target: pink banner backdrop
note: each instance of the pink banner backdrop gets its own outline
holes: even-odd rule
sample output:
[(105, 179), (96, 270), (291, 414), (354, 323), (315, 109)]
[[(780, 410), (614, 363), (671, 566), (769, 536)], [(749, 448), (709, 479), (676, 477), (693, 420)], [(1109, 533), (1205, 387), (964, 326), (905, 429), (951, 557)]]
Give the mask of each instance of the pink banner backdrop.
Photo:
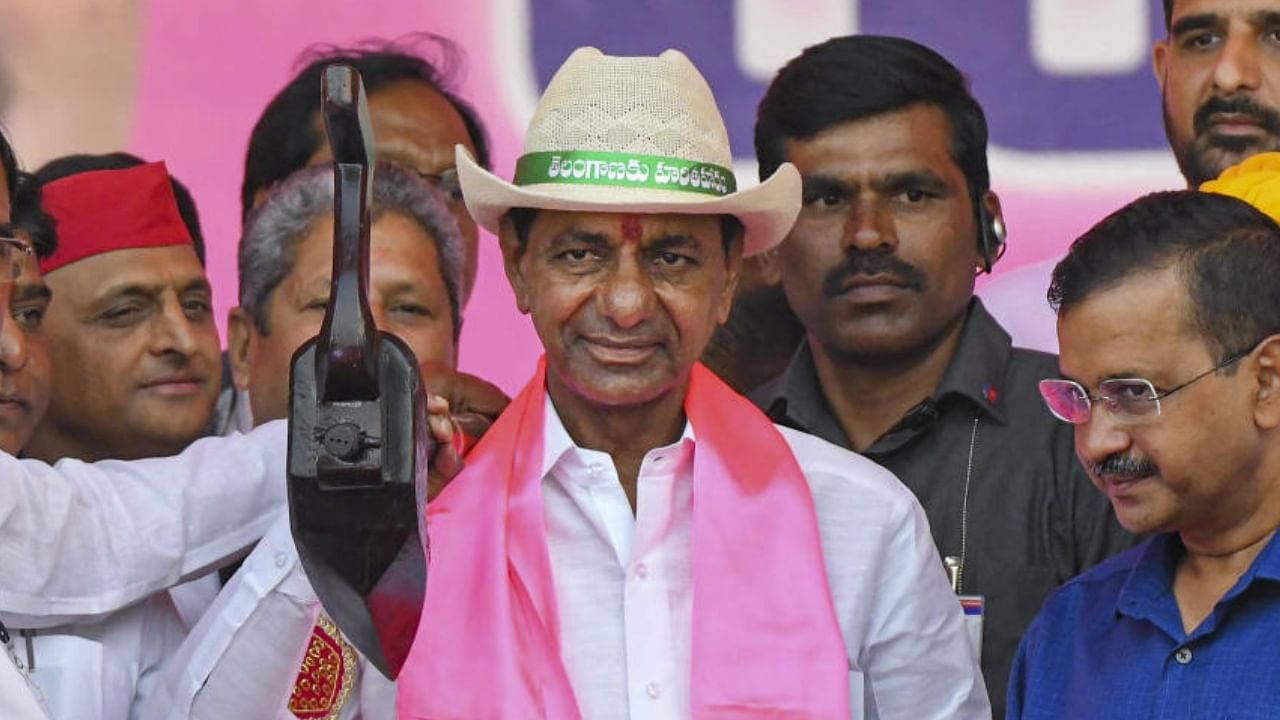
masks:
[[(209, 269), (220, 319), (236, 301), (235, 250), (239, 227), (238, 197), (246, 139), (257, 114), (293, 71), (297, 53), (313, 43), (342, 44), (424, 30), (450, 37), (467, 50), (466, 75), (458, 91), (476, 105), (491, 133), (496, 170), (509, 178), (538, 90), (573, 46), (592, 43), (612, 53), (653, 53), (671, 45), (686, 51), (707, 75), (725, 113), (743, 174), (754, 180), (750, 135), (755, 103), (774, 69), (805, 46), (834, 34), (853, 32), (906, 35), (938, 48), (967, 72), (991, 117), (993, 181), (1003, 198), (1010, 230), (1010, 249), (997, 272), (1060, 254), (1070, 240), (1108, 212), (1141, 193), (1180, 184), (1159, 129), (1159, 100), (1148, 62), (1151, 39), (1162, 30), (1157, 0), (796, 0), (635, 1), (531, 0), (217, 0), (145, 0), (135, 3), (141, 20), (127, 149), (149, 159), (164, 159), (197, 196), (209, 246)], [(514, 391), (530, 374), (539, 348), (529, 321), (516, 312), (493, 239), (482, 236), (479, 286), (465, 314), (461, 366)]]

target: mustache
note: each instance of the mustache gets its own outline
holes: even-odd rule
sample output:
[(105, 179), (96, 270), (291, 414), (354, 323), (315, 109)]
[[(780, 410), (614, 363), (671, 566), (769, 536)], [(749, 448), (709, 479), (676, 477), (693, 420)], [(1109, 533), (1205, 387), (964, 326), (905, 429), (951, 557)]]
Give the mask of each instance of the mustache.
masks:
[(1156, 473), (1159, 469), (1150, 459), (1121, 454), (1113, 454), (1102, 461), (1091, 465), (1091, 469), (1095, 477), (1117, 476), (1124, 477), (1142, 477)]
[(1212, 97), (1195, 113), (1193, 120), (1193, 128), (1196, 136), (1204, 135), (1208, 130), (1211, 117), (1216, 114), (1235, 114), (1247, 116), (1257, 121), (1262, 128), (1272, 135), (1280, 135), (1280, 113), (1255, 101), (1244, 95), (1232, 98)]
[(846, 261), (826, 274), (822, 281), (822, 292), (827, 298), (842, 295), (844, 287), (851, 278), (860, 275), (872, 276), (881, 274), (893, 276), (908, 288), (917, 291), (923, 290), (925, 283), (924, 274), (914, 266), (887, 252), (880, 251), (850, 250), (846, 256)]

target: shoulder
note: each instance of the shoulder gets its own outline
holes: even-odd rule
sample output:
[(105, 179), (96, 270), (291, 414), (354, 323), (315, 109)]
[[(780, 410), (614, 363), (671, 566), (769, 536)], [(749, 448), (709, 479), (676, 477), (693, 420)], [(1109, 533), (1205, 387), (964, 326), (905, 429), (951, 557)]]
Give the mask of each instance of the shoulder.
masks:
[(865, 457), (810, 434), (780, 425), (774, 425), (790, 448), (811, 489), (819, 515), (829, 511), (837, 512), (859, 508), (893, 509), (896, 514), (908, 512), (917, 502), (914, 495), (904, 486), (892, 472)]

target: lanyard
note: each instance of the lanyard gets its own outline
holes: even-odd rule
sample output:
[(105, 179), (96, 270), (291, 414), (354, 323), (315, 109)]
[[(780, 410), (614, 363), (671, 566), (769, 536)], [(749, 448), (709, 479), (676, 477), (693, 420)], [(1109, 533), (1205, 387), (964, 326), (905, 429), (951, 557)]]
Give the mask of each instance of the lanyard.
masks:
[(961, 512), (961, 529), (960, 552), (959, 556), (949, 555), (943, 558), (953, 590), (958, 594), (962, 596), (964, 588), (964, 578), (963, 573), (967, 556), (967, 541), (968, 507), (979, 423), (979, 416), (974, 414), (967, 460)]

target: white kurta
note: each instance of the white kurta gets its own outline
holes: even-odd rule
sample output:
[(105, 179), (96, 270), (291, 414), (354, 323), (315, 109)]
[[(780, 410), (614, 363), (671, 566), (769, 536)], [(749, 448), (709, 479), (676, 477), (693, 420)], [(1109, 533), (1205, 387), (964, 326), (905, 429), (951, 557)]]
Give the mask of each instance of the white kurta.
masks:
[[(177, 646), (186, 628), (168, 589), (240, 554), (259, 537), (284, 506), (286, 426), (282, 422), (268, 425), (249, 435), (202, 439), (174, 458), (86, 463), (67, 459), (54, 466), (0, 454), (0, 473), (6, 480), (6, 493), (0, 496), (0, 560), (7, 569), (0, 586), (0, 617), (13, 633), (15, 652), (35, 659), (32, 677), (45, 693), (52, 718), (127, 718), (147, 701), (160, 660)], [(16, 628), (37, 628), (30, 649)]]
[(9, 720), (47, 720), (47, 715), (40, 701), (37, 697), (38, 689), (33, 687), (11, 658), (7, 652), (0, 650), (0, 717)]
[[(678, 443), (648, 452), (640, 470), (637, 513), (633, 515), (609, 454), (576, 447), (547, 401), (542, 488), (550, 557), (561, 620), (563, 660), (585, 720), (689, 718), (690, 679), (692, 464), (697, 441), (688, 427)], [(923, 512), (912, 494), (886, 470), (864, 458), (809, 435), (779, 427), (813, 490), (827, 572), (850, 664), (849, 679), (855, 718), (967, 719), (991, 717), (985, 690), (963, 625), (962, 612), (937, 557)], [(319, 607), (299, 565), (286, 520), (281, 519), (261, 543), (186, 642), (162, 681), (163, 711), (149, 718), (290, 718), (285, 706)], [(394, 718), (393, 687), (361, 659), (354, 691), (341, 718)]]
[[(693, 457), (698, 443), (689, 426), (678, 443), (649, 451), (643, 459), (637, 484), (637, 507), (634, 516), (609, 454), (575, 446), (548, 399), (546, 403), (543, 473), (544, 514), (560, 620), (562, 658), (585, 720), (685, 720), (690, 718), (692, 586), (691, 561)], [(982, 677), (968, 640), (960, 604), (951, 590), (918, 501), (889, 471), (862, 457), (810, 435), (779, 427), (813, 492), (826, 569), (850, 665), (849, 681), (854, 717), (966, 720), (990, 718), (991, 712)]]

